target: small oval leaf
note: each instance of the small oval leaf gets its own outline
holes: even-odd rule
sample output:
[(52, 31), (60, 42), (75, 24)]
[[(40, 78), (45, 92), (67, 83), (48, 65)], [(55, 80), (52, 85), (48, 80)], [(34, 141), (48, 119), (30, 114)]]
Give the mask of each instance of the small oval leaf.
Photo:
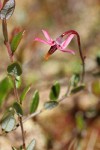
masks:
[(4, 122), (2, 121), (6, 119), (4, 118), (7, 118), (9, 116), (14, 116), (15, 113), (12, 107), (8, 107), (10, 108), (6, 109), (6, 111), (5, 111), (1, 120), (1, 122)]
[(23, 115), (23, 111), (20, 104), (16, 102), (13, 104), (13, 107), (16, 111), (17, 114), (21, 116)]
[(9, 19), (12, 15), (14, 11), (15, 7), (15, 0), (4, 0), (3, 6), (1, 10), (0, 11), (0, 19), (3, 19), (1, 20), (5, 19)]
[(78, 84), (80, 80), (80, 78), (79, 74), (74, 74), (71, 78), (70, 82), (72, 87), (76, 87)]
[(22, 70), (21, 67), (18, 62), (15, 62), (13, 63), (7, 67), (7, 72), (12, 75), (16, 76), (20, 76), (22, 74)]
[(24, 33), (24, 31), (20, 31), (22, 32), (17, 33), (13, 38), (11, 42), (11, 48), (13, 54), (16, 50), (20, 42), (23, 37)]
[(99, 55), (96, 57), (96, 61), (99, 67), (100, 67), (100, 55)]
[(59, 103), (56, 101), (49, 101), (45, 103), (44, 106), (45, 109), (49, 109), (50, 110), (56, 107), (56, 105), (57, 107)]
[(13, 115), (9, 115), (7, 116), (3, 119), (1, 124), (2, 130), (3, 130), (7, 132), (8, 132), (12, 131), (16, 123), (16, 121)]
[(33, 139), (30, 143), (27, 148), (27, 150), (34, 150), (36, 143), (37, 142)]
[(16, 76), (15, 80), (16, 88), (20, 88), (21, 84), (21, 77), (20, 76)]
[(12, 85), (8, 77), (6, 77), (1, 81), (0, 82), (0, 107), (7, 96), (10, 91), (11, 91), (12, 87)]
[(100, 97), (100, 80), (98, 79), (99, 80), (95, 80), (92, 84), (92, 93), (97, 96)]
[(56, 83), (51, 87), (50, 96), (49, 94), (50, 99), (55, 101), (56, 100), (58, 99), (60, 92), (60, 84), (58, 82), (54, 82)]
[(39, 102), (39, 92), (36, 90), (33, 95), (32, 101), (30, 107), (30, 113), (34, 113), (36, 110), (38, 106)]
[(30, 85), (26, 87), (23, 91), (20, 97), (20, 101), (22, 104), (22, 102), (25, 98), (25, 97), (29, 91), (31, 87), (30, 86)]
[(77, 87), (72, 89), (71, 92), (71, 94), (75, 94), (75, 93), (79, 92), (85, 88), (85, 85), (79, 85), (81, 86), (77, 86)]
[(76, 117), (76, 124), (77, 128), (81, 131), (85, 126), (84, 115), (83, 117), (83, 112), (78, 112), (75, 117)]

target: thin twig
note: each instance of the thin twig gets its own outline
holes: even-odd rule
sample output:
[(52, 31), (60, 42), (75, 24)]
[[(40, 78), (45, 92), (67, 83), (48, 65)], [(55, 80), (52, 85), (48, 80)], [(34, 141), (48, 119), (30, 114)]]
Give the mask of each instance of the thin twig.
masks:
[(19, 120), (21, 128), (22, 134), (23, 146), (24, 150), (26, 150), (25, 137), (23, 125), (22, 118), (23, 117), (19, 116)]
[[(22, 122), (24, 123), (30, 119), (37, 116), (47, 110), (48, 109), (42, 108), (41, 110), (37, 111), (34, 113), (33, 113), (29, 116), (25, 118)], [(70, 88), (71, 90), (70, 86), (72, 85), (70, 85), (67, 90), (67, 91), (62, 97), (58, 99), (59, 104), (60, 103), (67, 98), (69, 98), (70, 94)], [(14, 130), (20, 126), (20, 125), (21, 124), (17, 123), (15, 128), (14, 129)]]
[(42, 109), (32, 114), (26, 118), (22, 121), (24, 123), (30, 119), (44, 112), (45, 110), (46, 109)]

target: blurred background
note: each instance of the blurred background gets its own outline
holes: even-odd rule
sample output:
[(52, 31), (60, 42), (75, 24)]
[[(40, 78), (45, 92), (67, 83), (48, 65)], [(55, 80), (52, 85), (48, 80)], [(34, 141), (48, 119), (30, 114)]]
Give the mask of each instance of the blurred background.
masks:
[[(76, 54), (74, 55), (69, 54), (58, 51), (51, 55), (48, 61), (44, 61), (44, 56), (48, 51), (50, 47), (41, 43), (34, 41), (35, 37), (39, 37), (45, 39), (42, 33), (42, 29), (47, 30), (52, 38), (55, 39), (65, 31), (72, 29), (76, 30), (80, 34), (83, 53), (86, 57), (85, 61), (86, 67), (86, 75), (85, 77), (86, 89), (78, 94), (75, 95), (70, 98), (64, 100), (58, 107), (51, 111), (47, 111), (40, 115), (35, 119), (27, 121), (24, 125), (26, 132), (26, 143), (29, 143), (32, 138), (36, 138), (36, 150), (67, 150), (71, 144), (74, 145), (72, 148), (74, 150), (77, 142), (80, 135), (77, 130), (77, 123), (76, 119), (78, 114), (82, 119), (85, 113), (85, 120), (83, 119), (85, 124), (81, 134), (82, 134), (80, 145), (75, 150), (100, 150), (100, 118), (99, 120), (100, 112), (100, 46), (100, 0), (43, 0), (26, 0), (22, 1), (18, 0), (16, 2), (16, 7), (13, 16), (8, 20), (8, 24), (9, 38), (11, 38), (12, 32), (16, 27), (19, 30), (25, 30), (25, 35), (21, 42), (15, 55), (15, 59), (21, 63), (23, 69), (22, 80), (22, 86), (18, 89), (20, 94), (24, 87), (32, 83), (32, 88), (23, 105), (25, 109), (25, 115), (29, 114), (28, 113), (28, 103), (30, 103), (29, 99), (32, 95), (35, 89), (39, 89), (41, 98), (38, 110), (39, 109), (42, 108), (44, 102), (48, 100), (50, 88), (55, 81), (59, 81), (61, 85), (61, 96), (66, 91), (67, 85), (69, 79), (73, 73), (81, 73), (82, 69), (81, 61), (79, 55), (76, 39), (73, 40), (68, 48), (75, 50)], [(5, 137), (0, 137), (0, 150), (10, 150), (13, 145), (17, 146), (21, 144), (21, 140), (20, 129), (17, 130), (9, 134)], [(6, 76), (6, 70), (7, 66), (10, 62), (3, 42), (2, 25), (0, 27), (0, 81)], [(0, 111), (1, 113), (5, 111), (7, 107), (11, 104), (14, 98), (13, 95), (13, 90), (11, 92), (3, 103)], [(98, 88), (95, 90), (96, 86)], [(94, 136), (95, 142), (93, 139)]]

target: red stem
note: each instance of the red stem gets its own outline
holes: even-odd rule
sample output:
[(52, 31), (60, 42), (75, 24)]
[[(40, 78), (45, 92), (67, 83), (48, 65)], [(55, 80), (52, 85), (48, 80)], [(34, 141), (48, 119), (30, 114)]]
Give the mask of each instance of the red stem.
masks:
[(84, 81), (85, 71), (85, 65), (84, 58), (86, 57), (83, 56), (81, 46), (80, 37), (78, 33), (79, 32), (77, 32), (74, 30), (70, 30), (65, 32), (60, 36), (63, 37), (68, 34), (75, 34), (77, 36), (77, 40), (79, 49), (79, 53), (81, 58), (83, 68), (82, 73), (82, 77), (81, 81), (83, 82)]

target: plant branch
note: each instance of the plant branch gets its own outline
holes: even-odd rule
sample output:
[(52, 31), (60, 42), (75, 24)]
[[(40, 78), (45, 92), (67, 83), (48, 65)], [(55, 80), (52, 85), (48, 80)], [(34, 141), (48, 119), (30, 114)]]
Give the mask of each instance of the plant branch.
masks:
[[(29, 116), (25, 118), (22, 122), (24, 123), (30, 119), (37, 116), (47, 110), (48, 109), (43, 108), (39, 110), (34, 113), (33, 113)], [(71, 90), (71, 85), (69, 83), (67, 90), (67, 91), (62, 97), (58, 99), (59, 104), (60, 103), (67, 98), (69, 98)], [(19, 123), (15, 125), (17, 126), (13, 129), (16, 130), (16, 128), (17, 128), (21, 125)]]
[[(10, 45), (8, 35), (7, 24), (6, 19), (3, 19), (2, 22), (2, 26), (4, 38), (4, 43), (7, 49), (9, 56), (11, 62), (13, 62), (13, 55), (11, 50), (11, 46)], [(22, 119), (22, 118), (23, 117), (18, 115), (18, 119), (21, 127), (22, 136), (23, 144), (23, 149), (26, 150), (25, 139), (24, 131)], [(16, 83), (14, 75), (12, 78), (13, 78), (14, 86), (14, 94), (16, 98), (16, 99), (20, 104), (20, 101), (18, 93), (16, 86)]]

